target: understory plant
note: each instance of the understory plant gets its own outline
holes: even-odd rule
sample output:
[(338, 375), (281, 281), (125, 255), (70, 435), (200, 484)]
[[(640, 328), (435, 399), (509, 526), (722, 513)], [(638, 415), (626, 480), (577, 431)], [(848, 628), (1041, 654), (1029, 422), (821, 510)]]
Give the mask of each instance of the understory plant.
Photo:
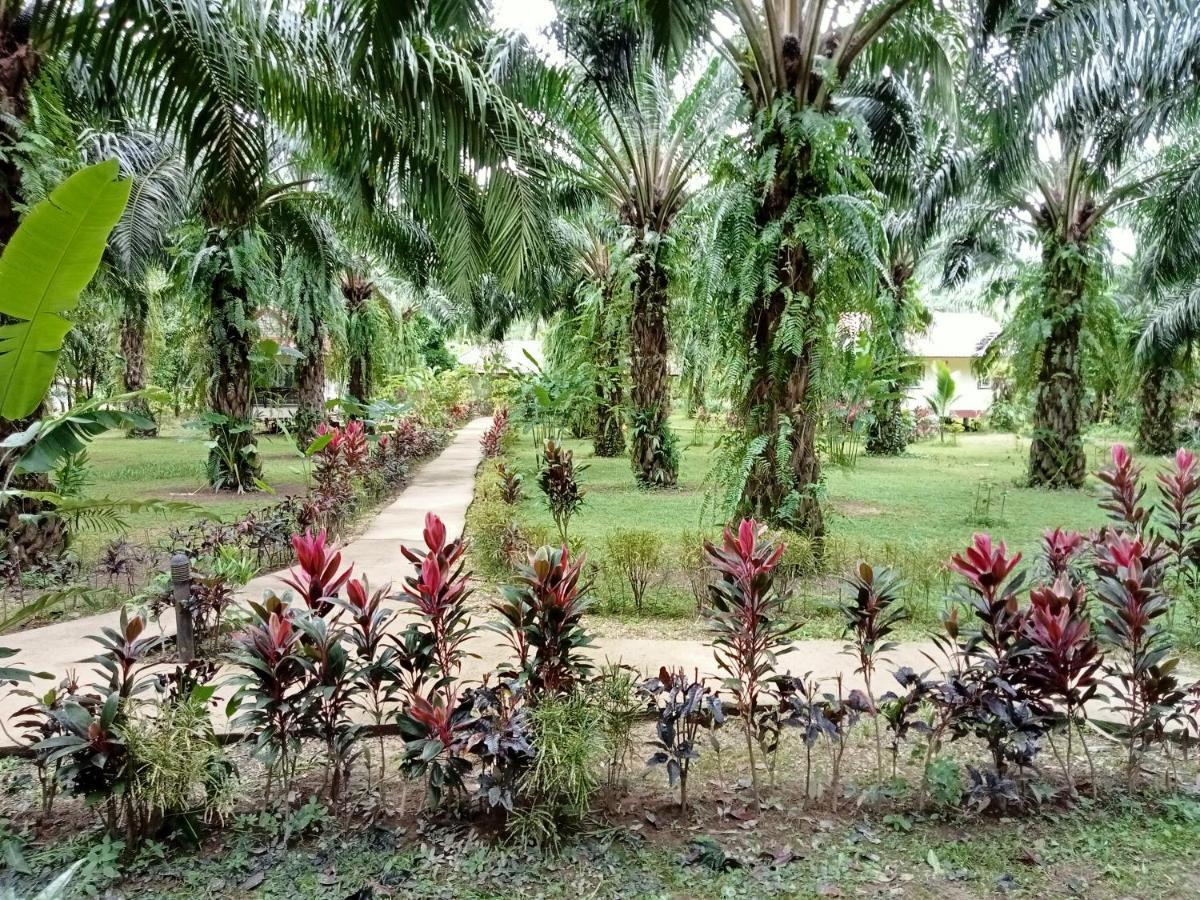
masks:
[(711, 602), (708, 619), (717, 666), (725, 676), (724, 684), (733, 694), (743, 722), (755, 805), (762, 804), (754, 746), (756, 725), (767, 681), (774, 675), (777, 658), (791, 648), (791, 636), (799, 626), (784, 617), (785, 598), (775, 588), (775, 570), (784, 552), (784, 545), (772, 543), (766, 536), (766, 529), (751, 519), (742, 519), (736, 530), (726, 527), (720, 548), (706, 541), (705, 548), (709, 562), (718, 577), (710, 586)]
[(579, 475), (588, 467), (575, 464), (572, 451), (551, 439), (543, 445), (538, 483), (559, 534), (560, 543), (566, 545), (569, 522), (584, 502), (585, 491), (579, 485)]
[(481, 438), (481, 447), (484, 457), (490, 459), (499, 455), (509, 428), (509, 412), (507, 408), (502, 408), (495, 411), (491, 425)]
[(724, 716), (719, 697), (704, 682), (695, 670), (690, 678), (682, 668), (671, 671), (662, 666), (657, 677), (645, 681), (641, 687), (656, 718), (655, 738), (650, 743), (656, 750), (647, 761), (648, 766), (665, 765), (669, 786), (679, 788), (680, 810), (686, 813), (688, 806), (688, 781), (691, 762), (699, 757), (697, 738), (702, 728), (710, 733), (724, 723)]
[(400, 668), (409, 672), (406, 694), (407, 708), (398, 715), (399, 728), (407, 740), (403, 764), (407, 775), (427, 777), (428, 800), (436, 805), (446, 793), (460, 794), (470, 763), (465, 754), (470, 709), (460, 696), (459, 681), (466, 643), (475, 630), (469, 617), (470, 573), (465, 571), (465, 546), (461, 538), (450, 541), (442, 519), (429, 512), (425, 520), (423, 549), (402, 548), (402, 552), (417, 570), (405, 580), (402, 597), (417, 618), (397, 644)]
[(252, 735), (256, 754), (267, 768), (268, 776), (265, 788), (266, 802), (270, 802), (273, 783), (278, 780), (283, 785), (282, 796), (287, 796), (294, 771), (307, 711), (308, 699), (304, 692), (306, 669), (301, 653), (302, 632), (295, 622), (295, 613), (278, 597), (268, 596), (262, 604), (251, 602), (252, 619), (237, 640), (231, 657), (240, 670), (229, 680), (236, 689), (227, 709), (233, 728), (245, 730)]
[(282, 580), (289, 587), (296, 592), (308, 610), (320, 618), (328, 615), (335, 606), (339, 593), (352, 574), (352, 565), (340, 570), (342, 553), (335, 552), (327, 544), (326, 532), (322, 531), (314, 535), (309, 531), (293, 536), (292, 543), (297, 565)]
[(503, 462), (497, 462), (496, 469), (499, 481), (499, 492), (501, 500), (508, 505), (514, 505), (520, 502), (522, 498), (522, 485), (523, 477), (519, 471)]
[(591, 643), (591, 638), (581, 621), (591, 602), (585, 585), (579, 584), (584, 563), (583, 556), (573, 560), (566, 546), (557, 549), (545, 546), (531, 555), (527, 564), (518, 568), (513, 583), (501, 588), (501, 599), (491, 606), (501, 617), (493, 627), (504, 637), (513, 652), (516, 670), (528, 679), (532, 699), (536, 702), (542, 698), (568, 694), (591, 672), (592, 666), (583, 652)]
[(605, 540), (605, 564), (616, 571), (628, 587), (634, 603), (635, 612), (640, 615), (643, 610), (644, 599), (647, 591), (661, 571), (662, 539), (657, 533), (648, 530), (619, 528), (609, 533)]
[(902, 585), (898, 576), (887, 568), (876, 569), (864, 562), (860, 562), (855, 573), (847, 582), (851, 593), (841, 606), (846, 622), (846, 631), (851, 640), (845, 651), (856, 656), (858, 663), (856, 671), (863, 676), (873, 718), (877, 763), (877, 777), (883, 778), (883, 761), (882, 738), (875, 695), (872, 686), (873, 676), (877, 665), (897, 644), (889, 639), (896, 626), (905, 616), (904, 609), (896, 602), (900, 599)]

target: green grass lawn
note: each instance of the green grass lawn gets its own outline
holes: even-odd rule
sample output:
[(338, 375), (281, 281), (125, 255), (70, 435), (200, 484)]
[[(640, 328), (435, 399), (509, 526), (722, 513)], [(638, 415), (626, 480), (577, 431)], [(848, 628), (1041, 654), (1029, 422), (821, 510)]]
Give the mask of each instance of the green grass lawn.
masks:
[[(157, 439), (131, 439), (116, 431), (99, 436), (88, 449), (91, 468), (86, 493), (89, 497), (135, 500), (157, 499), (195, 504), (196, 510), (185, 513), (138, 512), (122, 514), (128, 528), (124, 535), (128, 540), (148, 545), (171, 528), (180, 526), (204, 516), (228, 520), (274, 501), (269, 494), (258, 492), (239, 494), (213, 492), (207, 485), (205, 470), (207, 436), (198, 430), (172, 425), (164, 427)], [(293, 444), (285, 436), (258, 436), (259, 455), (263, 465), (263, 478), (280, 496), (304, 490), (304, 474)], [(84, 562), (91, 559), (116, 536), (110, 533), (84, 533), (77, 537), (74, 548)]]
[[(987, 530), (1028, 554), (1036, 550), (1042, 531), (1057, 525), (1082, 530), (1102, 525), (1105, 516), (1096, 504), (1096, 481), (1079, 491), (1045, 491), (1019, 487), (1027, 459), (1029, 440), (1005, 433), (983, 433), (915, 443), (902, 458), (861, 457), (854, 469), (826, 466), (827, 522), (831, 541), (864, 556), (885, 552), (890, 546), (964, 546), (975, 531)], [(709, 508), (702, 518), (714, 435), (711, 430), (696, 440), (691, 421), (677, 415), (671, 420), (683, 446), (678, 488), (650, 494), (636, 488), (627, 458), (607, 459), (593, 457), (590, 440), (565, 440), (578, 461), (589, 466), (581, 477), (587, 493), (584, 507), (571, 522), (570, 533), (587, 547), (600, 547), (606, 532), (618, 527), (650, 529), (673, 541), (686, 531), (715, 530), (720, 515)], [(521, 509), (523, 520), (552, 531), (552, 522), (536, 489), (536, 462), (532, 440), (524, 434), (511, 453), (525, 475), (526, 497)], [(1109, 443), (1088, 442), (1088, 460), (1091, 469), (1106, 462)], [(992, 484), (992, 503), (977, 509), (977, 497)]]
[[(1107, 519), (1097, 504), (1099, 484), (1093, 477), (1078, 491), (1046, 491), (1022, 487), (1030, 441), (1010, 433), (980, 433), (920, 441), (899, 458), (861, 457), (854, 468), (827, 466), (824, 473), (828, 532), (824, 570), (794, 585), (805, 637), (839, 636), (842, 622), (827, 609), (840, 588), (839, 578), (859, 559), (896, 568), (907, 581), (905, 596), (911, 621), (905, 628), (912, 636), (926, 633), (936, 622), (953, 580), (945, 565), (951, 554), (963, 549), (976, 531), (986, 531), (1034, 560), (1044, 531), (1057, 526), (1083, 531), (1101, 526)], [(685, 634), (695, 614), (695, 600), (684, 577), (688, 556), (702, 534), (718, 536), (720, 512), (706, 503), (715, 429), (697, 435), (692, 421), (677, 415), (671, 420), (683, 447), (678, 488), (655, 493), (637, 489), (627, 458), (594, 458), (590, 440), (565, 440), (584, 470), (585, 504), (570, 523), (570, 540), (600, 564), (596, 610), (623, 620), (654, 622), (655, 634), (671, 634), (670, 618)], [(642, 616), (632, 615), (630, 595), (605, 563), (606, 538), (615, 529), (642, 529), (656, 532), (662, 540), (664, 574), (650, 589)], [(524, 475), (525, 496), (516, 517), (535, 541), (551, 540), (556, 533), (537, 486), (537, 463), (532, 438), (526, 432), (507, 451)], [(1091, 472), (1108, 463), (1112, 439), (1087, 441), (1088, 466)], [(792, 558), (802, 565), (809, 552), (800, 536), (784, 536), (785, 541), (804, 550)], [(1163, 462), (1146, 458), (1148, 480)]]

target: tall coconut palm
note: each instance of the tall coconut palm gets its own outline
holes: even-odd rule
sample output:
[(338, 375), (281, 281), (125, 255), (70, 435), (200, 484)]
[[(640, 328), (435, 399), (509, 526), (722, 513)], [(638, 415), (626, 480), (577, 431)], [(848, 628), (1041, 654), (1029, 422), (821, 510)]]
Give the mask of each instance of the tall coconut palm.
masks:
[(1131, 158), (1134, 147), (1168, 127), (1197, 85), (1186, 72), (1200, 45), (1189, 3), (1161, 0), (1148, 16), (1140, 3), (1080, 0), (1044, 9), (1036, 2), (997, 3), (993, 48), (987, 53), (981, 92), (990, 110), (983, 167), (989, 191), (1006, 206), (1026, 214), (1040, 245), (1040, 289), (1033, 293), (1044, 338), (1040, 345), (1028, 479), (1031, 485), (1055, 488), (1080, 487), (1087, 472), (1080, 430), (1084, 419), (1083, 342), (1089, 306), (1105, 295), (1106, 276), (1102, 245), (1104, 226), (1111, 216), (1141, 201), (1166, 171), (1154, 158)]

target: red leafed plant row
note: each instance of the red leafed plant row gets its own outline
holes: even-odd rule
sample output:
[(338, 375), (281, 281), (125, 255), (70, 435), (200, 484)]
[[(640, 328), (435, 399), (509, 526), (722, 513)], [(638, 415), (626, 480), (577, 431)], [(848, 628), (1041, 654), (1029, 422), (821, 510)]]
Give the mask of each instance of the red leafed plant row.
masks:
[[(913, 804), (952, 803), (1012, 814), (1039, 803), (1114, 789), (1137, 791), (1151, 772), (1170, 782), (1180, 759), (1168, 739), (1173, 732), (1186, 742), (1196, 731), (1200, 687), (1181, 681), (1168, 627), (1180, 586), (1194, 584), (1200, 551), (1200, 474), (1194, 454), (1181, 449), (1157, 479), (1154, 503), (1133, 458), (1119, 445), (1099, 475), (1109, 524), (1090, 535), (1048, 530), (1038, 559), (1028, 560), (985, 533), (947, 562), (958, 578), (925, 672), (905, 667), (889, 673), (892, 689), (881, 686), (904, 608), (899, 574), (863, 561), (847, 579), (842, 603), (848, 654), (857, 677), (817, 679), (783, 668), (798, 631), (778, 574), (784, 548), (759, 523), (743, 519), (703, 548), (712, 571), (707, 619), (718, 678), (681, 670), (669, 661), (642, 682), (617, 666), (598, 666), (586, 625), (589, 598), (585, 559), (564, 546), (536, 549), (490, 605), (494, 621), (479, 625), (464, 541), (429, 513), (421, 546), (401, 548), (413, 571), (400, 586), (375, 585), (355, 575), (321, 531), (293, 535), (295, 567), (283, 580), (289, 591), (251, 603), (219, 682), (212, 660), (149, 675), (145, 669), (156, 644), (137, 616), (99, 635), (98, 681), (83, 687), (72, 679), (43, 695), (30, 691), (14, 725), (29, 739), (48, 813), (60, 792), (89, 797), (102, 810), (109, 828), (135, 843), (235, 784), (238, 774), (216, 739), (208, 714), (216, 690), (224, 685), (230, 726), (266, 768), (267, 801), (289, 804), (301, 761), (319, 753), (323, 793), (338, 805), (355, 789), (372, 803), (384, 803), (397, 779), (389, 780), (386, 737), (403, 738), (398, 775), (401, 809), (407, 808), (409, 785), (419, 785), (421, 807), (492, 815), (547, 841), (584, 815), (603, 769), (618, 787), (632, 732), (614, 727), (614, 710), (644, 710), (654, 721), (647, 764), (661, 768), (684, 810), (694, 801), (688, 778), (704, 748), (720, 747), (727, 720), (737, 721), (733, 743), (748, 770), (746, 801), (756, 805), (779, 786), (781, 752), (802, 752), (804, 801), (837, 807), (849, 789), (843, 782), (856, 728), (872, 744), (876, 784), (894, 783), (901, 757), (919, 760)], [(161, 791), (163, 762), (148, 752), (162, 729), (184, 729), (174, 742), (196, 783)], [(1120, 748), (1120, 775), (1098, 771), (1088, 737), (1098, 717)], [(357, 434), (350, 427), (327, 443), (348, 468), (361, 463)], [(956, 742), (967, 764), (960, 780), (947, 779), (943, 751)], [(508, 419), (498, 412), (490, 433), (499, 442)], [(497, 666), (479, 658), (500, 652)]]

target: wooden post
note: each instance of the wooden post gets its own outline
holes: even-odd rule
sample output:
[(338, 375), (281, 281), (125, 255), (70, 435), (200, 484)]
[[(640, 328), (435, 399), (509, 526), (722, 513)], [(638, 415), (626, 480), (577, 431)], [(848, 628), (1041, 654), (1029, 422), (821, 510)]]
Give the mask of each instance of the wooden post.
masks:
[(191, 590), (192, 578), (190, 568), (190, 560), (186, 553), (178, 552), (171, 557), (171, 572), (176, 620), (176, 643), (179, 660), (186, 665), (195, 658), (195, 645), (193, 623), (191, 613)]

